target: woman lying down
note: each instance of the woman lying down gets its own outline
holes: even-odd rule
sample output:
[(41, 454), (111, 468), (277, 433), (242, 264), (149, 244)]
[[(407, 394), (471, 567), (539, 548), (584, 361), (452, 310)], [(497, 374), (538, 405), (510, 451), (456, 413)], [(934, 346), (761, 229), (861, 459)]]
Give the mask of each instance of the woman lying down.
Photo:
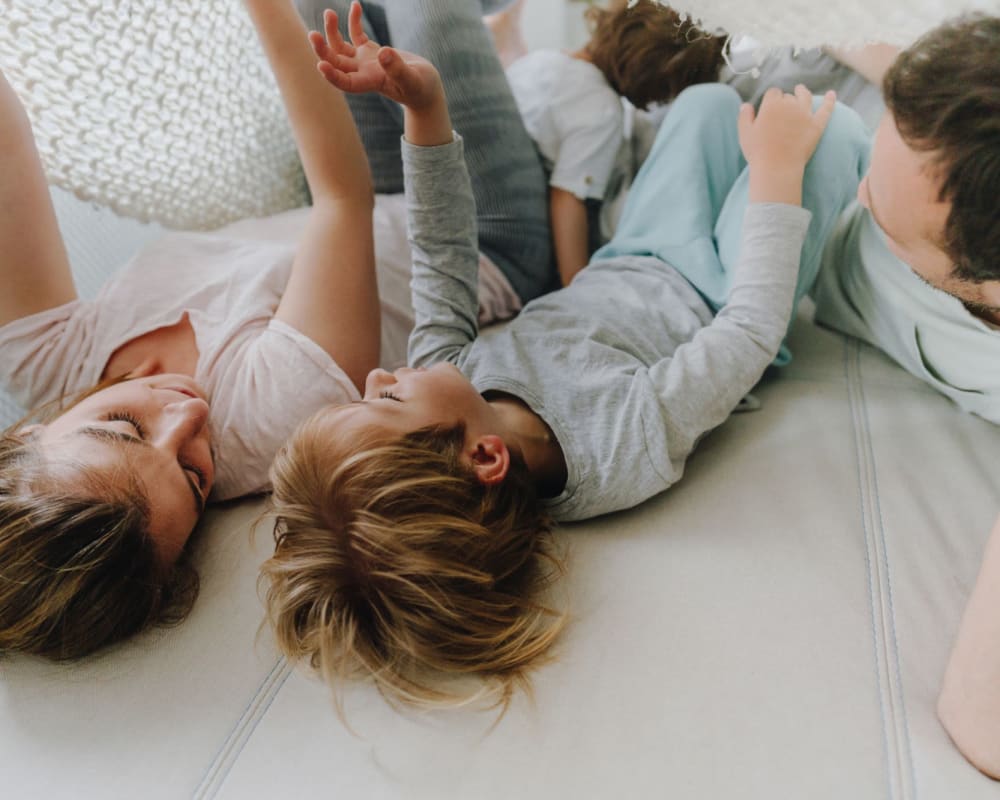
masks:
[[(400, 197), (399, 133), (393, 136), (396, 163), (373, 127), (360, 138), (344, 96), (320, 77), (305, 31), (291, 0), (246, 0), (281, 90), (313, 198), (297, 246), (260, 240), (257, 228), (286, 228), (288, 220), (246, 223), (227, 235), (178, 234), (144, 252), (92, 301), (78, 300), (27, 117), (9, 83), (0, 75), (0, 378), (23, 406), (38, 410), (0, 438), (0, 651), (33, 653), (57, 659), (78, 658), (154, 624), (181, 620), (192, 606), (198, 587), (187, 544), (206, 504), (268, 490), (267, 472), (276, 450), (298, 423), (322, 407), (357, 399), (368, 372), (379, 364), (380, 312), (375, 274), (397, 283), (408, 278), (409, 262)], [(462, 99), (458, 110), (468, 118), (492, 118), (491, 126), (468, 134), (475, 172), (500, 177), (476, 192), (480, 204), (484, 318), (510, 314), (552, 281), (545, 204), (545, 179), (513, 104), (484, 89)], [(407, 296), (386, 318), (388, 339), (403, 341), (413, 321)], [(402, 364), (401, 347), (388, 347), (384, 364)], [(370, 175), (365, 149), (379, 147), (375, 175)], [(374, 218), (383, 237), (373, 243), (373, 185), (379, 193)], [(512, 166), (518, 181), (503, 181)]]

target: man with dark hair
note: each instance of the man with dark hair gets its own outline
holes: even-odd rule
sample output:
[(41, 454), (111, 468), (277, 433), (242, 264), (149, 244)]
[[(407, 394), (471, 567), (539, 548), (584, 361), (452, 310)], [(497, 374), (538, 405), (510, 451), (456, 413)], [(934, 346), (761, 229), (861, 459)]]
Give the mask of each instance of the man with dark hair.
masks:
[(819, 322), (858, 337), (874, 345), (967, 410), (1000, 425), (1000, 91), (1000, 18), (976, 15), (938, 27), (899, 55), (884, 74), (883, 91), (887, 109), (873, 141), (869, 171), (859, 187), (858, 204), (847, 210), (827, 246), (823, 266), (814, 292)]
[[(859, 188), (857, 204), (846, 210), (825, 251), (824, 262), (815, 290), (817, 321), (868, 341), (966, 409), (1000, 425), (1000, 18), (977, 15), (937, 27), (883, 69), (835, 55), (876, 83), (884, 70), (883, 93), (887, 109), (875, 137), (868, 171)], [(981, 571), (961, 624), (938, 702), (938, 715), (960, 751), (982, 772), (1000, 780), (1000, 519), (985, 550)]]
[[(885, 109), (872, 145), (868, 170), (858, 189), (858, 201), (845, 210), (824, 251), (823, 265), (813, 290), (817, 322), (866, 340), (965, 409), (1000, 425), (1000, 17), (973, 15), (940, 25), (902, 53), (887, 45), (872, 45), (859, 49), (774, 53), (754, 78), (749, 63), (734, 62), (735, 74), (723, 76), (749, 101), (757, 100), (768, 85), (784, 88), (801, 80), (815, 92), (832, 88), (869, 121), (880, 118), (880, 102), (869, 89), (881, 85)], [(985, 551), (981, 571), (962, 620), (938, 702), (938, 715), (960, 751), (981, 771), (1000, 780), (1000, 518)], [(859, 75), (873, 86), (864, 88)]]

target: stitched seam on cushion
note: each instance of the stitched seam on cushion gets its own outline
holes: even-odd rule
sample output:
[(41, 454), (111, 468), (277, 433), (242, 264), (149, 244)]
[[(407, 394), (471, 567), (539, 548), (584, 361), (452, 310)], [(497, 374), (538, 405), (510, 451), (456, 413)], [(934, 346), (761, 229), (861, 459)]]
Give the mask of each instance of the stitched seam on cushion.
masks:
[(238, 729), (253, 707), (264, 686), (270, 681), (281, 664), (282, 659), (280, 656), (267, 674), (257, 690), (245, 706), (235, 726), (230, 731), (214, 755), (202, 777), (194, 794), (195, 797), (208, 779), (210, 774), (215, 766), (229, 747), (235, 730)]
[(882, 510), (874, 445), (870, 433), (870, 422), (865, 395), (864, 383), (861, 377), (860, 357), (861, 349), (858, 344), (858, 389), (861, 402), (862, 417), (871, 468), (871, 484), (873, 491), (873, 504), (878, 522), (878, 532), (881, 540), (883, 561), (885, 568), (885, 585), (888, 608), (888, 630), (892, 645), (888, 653), (895, 679), (895, 699), (894, 708), (898, 709), (899, 719), (902, 729), (899, 752), (901, 777), (904, 769), (910, 780), (909, 787), (902, 783), (902, 796), (915, 799), (919, 796), (911, 734), (907, 714), (895, 617), (894, 595), (885, 520)]
[(193, 800), (207, 800), (216, 797), (226, 779), (255, 730), (269, 709), (281, 688), (293, 670), (286, 658), (282, 656), (277, 661), (246, 706), (243, 713), (216, 754), (192, 796)]
[(865, 557), (868, 579), (871, 630), (872, 636), (872, 650), (879, 708), (882, 724), (883, 761), (886, 769), (887, 795), (890, 799), (894, 797), (892, 774), (889, 756), (889, 730), (881, 665), (876, 608), (876, 590), (869, 516), (865, 505), (866, 495), (864, 484), (862, 449), (859, 441), (860, 433), (856, 395), (857, 373), (859, 367), (853, 362), (861, 357), (859, 343), (855, 340), (844, 337), (844, 369), (847, 386), (848, 402), (854, 434), (857, 478), (862, 527), (865, 539)]

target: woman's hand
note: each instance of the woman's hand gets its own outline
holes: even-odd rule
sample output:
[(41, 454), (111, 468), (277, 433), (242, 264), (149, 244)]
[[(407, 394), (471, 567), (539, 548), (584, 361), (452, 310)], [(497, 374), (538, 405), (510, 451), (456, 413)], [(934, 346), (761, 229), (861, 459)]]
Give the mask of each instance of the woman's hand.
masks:
[(318, 59), (318, 69), (327, 80), (342, 91), (350, 93), (376, 92), (415, 111), (431, 107), (443, 97), (443, 87), (437, 70), (429, 61), (417, 55), (388, 47), (382, 47), (367, 36), (362, 27), (362, 11), (360, 3), (354, 0), (349, 13), (349, 33), (351, 42), (345, 41), (339, 31), (337, 13), (329, 9), (324, 13), (325, 37), (318, 32), (311, 32), (309, 38)]
[(768, 202), (801, 205), (802, 181), (806, 165), (816, 148), (833, 112), (837, 95), (829, 91), (817, 109), (813, 111), (813, 97), (804, 85), (798, 84), (793, 95), (774, 88), (767, 91), (757, 112), (748, 104), (742, 105), (738, 120), (738, 130), (741, 149), (750, 167), (749, 198), (751, 202)]
[(373, 187), (366, 153), (344, 93), (331, 86), (317, 70), (314, 50), (307, 40), (307, 30), (291, 0), (244, 0), (281, 92), (282, 97), (313, 201), (298, 243), (290, 274), (274, 317), (300, 332), (326, 351), (360, 389), (369, 371), (378, 365), (380, 346), (380, 312), (372, 231)]

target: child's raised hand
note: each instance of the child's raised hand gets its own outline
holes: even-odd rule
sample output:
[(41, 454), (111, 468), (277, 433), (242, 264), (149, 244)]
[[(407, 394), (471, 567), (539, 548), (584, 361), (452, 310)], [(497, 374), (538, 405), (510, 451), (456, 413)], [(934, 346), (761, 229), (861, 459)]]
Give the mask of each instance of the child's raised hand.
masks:
[(339, 31), (337, 13), (329, 9), (324, 13), (325, 37), (315, 30), (309, 34), (310, 41), (319, 60), (318, 69), (328, 81), (342, 91), (349, 93), (377, 92), (416, 111), (432, 104), (442, 93), (442, 85), (436, 68), (427, 60), (414, 54), (388, 47), (382, 47), (368, 37), (363, 30), (361, 3), (355, 0), (350, 7), (348, 26), (351, 42), (345, 41)]
[(802, 169), (811, 157), (831, 117), (836, 99), (835, 91), (828, 92), (817, 109), (813, 112), (813, 96), (803, 84), (795, 86), (794, 94), (788, 94), (777, 88), (772, 88), (765, 94), (757, 112), (748, 103), (742, 106), (738, 120), (739, 141), (745, 158), (750, 165), (765, 170)]

